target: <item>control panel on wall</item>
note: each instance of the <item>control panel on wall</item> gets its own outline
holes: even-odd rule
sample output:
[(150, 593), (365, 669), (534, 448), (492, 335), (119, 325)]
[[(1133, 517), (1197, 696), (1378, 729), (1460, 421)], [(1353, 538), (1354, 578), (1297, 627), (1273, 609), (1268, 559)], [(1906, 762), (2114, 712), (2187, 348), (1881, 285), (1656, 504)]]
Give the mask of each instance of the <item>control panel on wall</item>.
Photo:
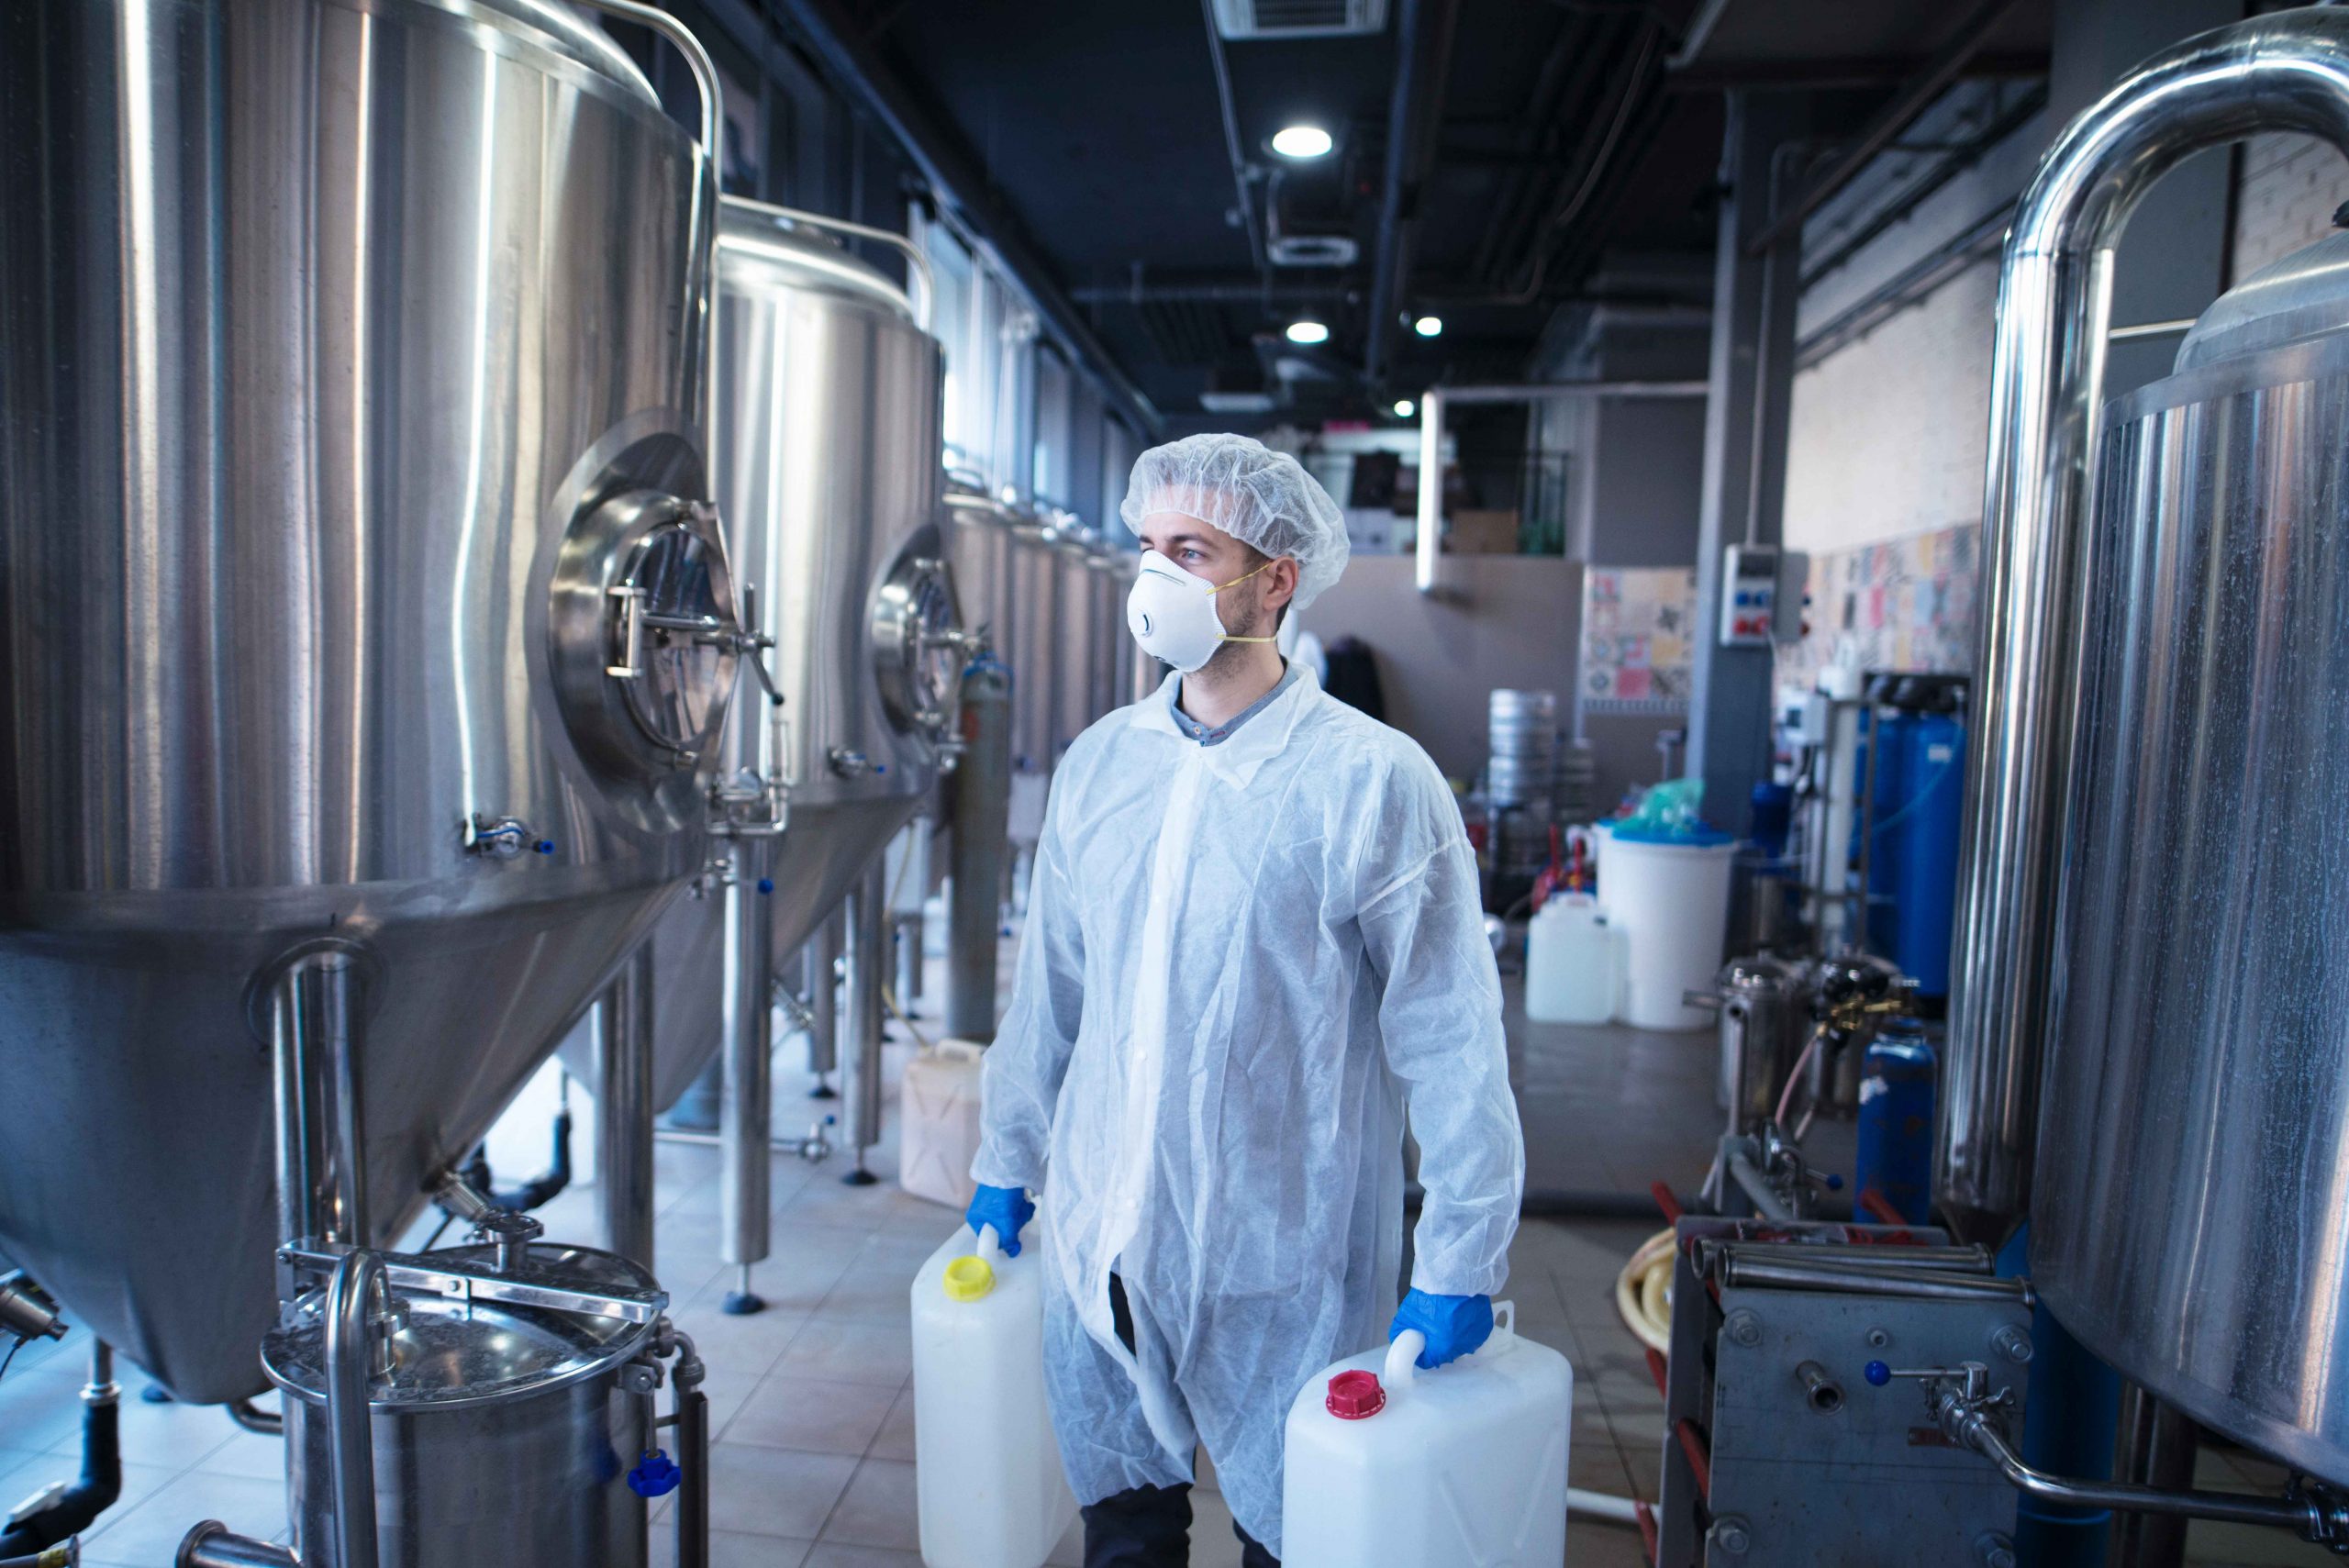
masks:
[(1738, 544), (1726, 547), (1720, 606), (1718, 641), (1723, 647), (1767, 647), (1775, 640), (1795, 640), (1800, 637), (1803, 586), (1808, 575), (1808, 554), (1770, 546)]

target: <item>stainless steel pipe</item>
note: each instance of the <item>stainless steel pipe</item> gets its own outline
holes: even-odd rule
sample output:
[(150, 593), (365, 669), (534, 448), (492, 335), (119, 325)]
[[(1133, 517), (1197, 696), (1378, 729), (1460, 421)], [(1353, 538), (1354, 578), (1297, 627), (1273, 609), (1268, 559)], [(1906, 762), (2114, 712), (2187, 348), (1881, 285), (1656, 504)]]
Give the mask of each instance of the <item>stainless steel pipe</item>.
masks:
[(1985, 574), (1966, 783), (1952, 1023), (1943, 1055), (1943, 1107), (1937, 1142), (1937, 1184), (1945, 1205), (1994, 1218), (2019, 1214), (2028, 1203), (2053, 964), (2053, 936), (2077, 678), (2081, 538), (2097, 458), (2115, 246), (2138, 200), (2161, 175), (2196, 151), (2257, 134), (2288, 131), (2315, 135), (2349, 152), (2349, 16), (2314, 7), (2267, 16), (2199, 35), (2149, 61), (2065, 128), (2022, 198), (2006, 244), (1996, 318), (1982, 551)]
[(2087, 1509), (2113, 1509), (2290, 1529), (2308, 1541), (2331, 1545), (2339, 1550), (2349, 1541), (2349, 1508), (2321, 1488), (2295, 1491), (2281, 1498), (2068, 1478), (2035, 1470), (2023, 1461), (1993, 1415), (1938, 1395), (1937, 1419), (1953, 1440), (1989, 1460), (2014, 1487), (2036, 1499)]
[(375, 1370), (374, 1340), (379, 1304), (388, 1301), (388, 1283), (381, 1258), (361, 1247), (342, 1256), (328, 1282), (324, 1307), (325, 1357), (337, 1562), (330, 1568), (377, 1568), (377, 1524), (370, 1389)]
[(885, 868), (878, 856), (864, 870), (849, 898), (846, 1020), (851, 1049), (848, 1085), (847, 1140), (852, 1154), (852, 1169), (842, 1179), (852, 1184), (866, 1184), (875, 1180), (865, 1166), (865, 1152), (880, 1137), (884, 1014), (883, 988), (888, 962), (888, 925)]
[(279, 1239), (287, 1242), (340, 1241), (361, 1247), (369, 1242), (363, 1155), (363, 1108), (359, 1062), (361, 987), (358, 950), (338, 941), (297, 954), (275, 981), (273, 1009), (273, 1066), (275, 1099)]
[(2028, 1282), (2019, 1279), (1949, 1273), (1911, 1268), (1873, 1272), (1862, 1265), (1842, 1266), (1822, 1262), (1795, 1262), (1731, 1255), (1722, 1265), (1720, 1280), (1724, 1286), (1811, 1290), (1859, 1295), (1950, 1300), (2006, 1300), (2030, 1303), (2032, 1298)]
[(726, 934), (723, 1010), (723, 1085), (721, 1100), (721, 1257), (739, 1271), (735, 1289), (725, 1298), (724, 1310), (738, 1315), (757, 1312), (765, 1305), (751, 1288), (751, 1267), (769, 1256), (773, 1027), (772, 991), (774, 926), (773, 886), (767, 876), (771, 840), (754, 837), (735, 840), (732, 849), (732, 874), (725, 892)]
[(300, 1561), (291, 1548), (240, 1536), (217, 1520), (205, 1520), (194, 1527), (181, 1543), (174, 1559), (175, 1568), (301, 1568)]
[(654, 959), (649, 940), (632, 952), (597, 1002), (595, 1032), (598, 1073), (596, 1184), (602, 1248), (650, 1269), (653, 1260), (654, 1181), (653, 1152), (653, 1102)]

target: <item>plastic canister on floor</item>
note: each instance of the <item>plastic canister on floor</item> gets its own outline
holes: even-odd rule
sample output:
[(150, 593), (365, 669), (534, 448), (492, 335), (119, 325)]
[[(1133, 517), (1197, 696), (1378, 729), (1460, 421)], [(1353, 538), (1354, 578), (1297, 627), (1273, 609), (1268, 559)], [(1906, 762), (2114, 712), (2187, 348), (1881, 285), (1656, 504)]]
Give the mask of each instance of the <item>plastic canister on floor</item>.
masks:
[(1620, 979), (1620, 942), (1593, 895), (1563, 892), (1550, 896), (1529, 924), (1526, 949), (1525, 1006), (1528, 1018), (1540, 1022), (1594, 1024), (1609, 1022), (1617, 1008)]
[(1514, 1333), (1512, 1305), (1500, 1303), (1492, 1336), (1478, 1351), (1429, 1373), (1414, 1368), (1424, 1338), (1408, 1330), (1386, 1349), (1340, 1362), (1306, 1384), (1286, 1420), (1282, 1559), (1286, 1568), (1458, 1568), (1470, 1564), (1554, 1564), (1564, 1561), (1573, 1373), (1564, 1355)]
[(963, 1226), (924, 1263), (911, 1288), (918, 1522), (922, 1561), (930, 1568), (1041, 1568), (1076, 1516), (1077, 1505), (1066, 1480), (1046, 1400), (1042, 1349), (1044, 1243), (1042, 1224), (1029, 1225), (1019, 1258), (1004, 1256), (991, 1226), (977, 1237)]
[(976, 1190), (969, 1172), (980, 1142), (982, 1048), (965, 1040), (946, 1039), (909, 1060), (902, 1074), (900, 1184), (907, 1193), (959, 1209), (966, 1208)]
[(1709, 988), (1722, 961), (1734, 844), (1730, 835), (1705, 828), (1667, 840), (1648, 838), (1638, 828), (1620, 824), (1607, 838), (1598, 893), (1611, 926), (1623, 935), (1624, 977), (1620, 1018), (1636, 1028), (1664, 1030), (1695, 1029), (1712, 1023), (1710, 1014), (1685, 1004), (1684, 994)]

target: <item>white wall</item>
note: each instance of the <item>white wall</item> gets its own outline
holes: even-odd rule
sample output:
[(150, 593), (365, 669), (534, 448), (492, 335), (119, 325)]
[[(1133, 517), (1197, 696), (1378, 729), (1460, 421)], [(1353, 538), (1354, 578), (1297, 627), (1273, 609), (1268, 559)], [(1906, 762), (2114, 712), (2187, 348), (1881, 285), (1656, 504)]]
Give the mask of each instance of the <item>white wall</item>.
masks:
[[(1986, 450), (1989, 365), (1998, 271), (1996, 257), (1984, 257), (1927, 296), (1796, 376), (1790, 418), (1786, 534), (1789, 548), (1832, 553), (1980, 520)], [(2334, 206), (2349, 194), (2349, 168), (2329, 148), (2303, 138), (2270, 136), (2246, 145), (2237, 196), (2231, 272), (2237, 281), (2327, 234)], [(1804, 326), (1814, 326), (1915, 257), (1954, 220), (1994, 206), (2001, 183), (2027, 175), (2032, 160), (2022, 156), (2051, 129), (2042, 120), (2024, 127), (1998, 151), (1948, 193), (1805, 295)]]
[(2232, 272), (2238, 282), (2283, 256), (2323, 238), (2331, 230), (2330, 215), (2343, 199), (2349, 198), (2349, 168), (2329, 145), (2307, 138), (2281, 136), (2257, 139), (2245, 145), (2237, 203)]
[(1970, 267), (1926, 299), (1794, 378), (1784, 528), (1787, 546), (1818, 554), (1832, 552), (1980, 520), (1985, 473), (1990, 350), (1998, 268), (1987, 259)]

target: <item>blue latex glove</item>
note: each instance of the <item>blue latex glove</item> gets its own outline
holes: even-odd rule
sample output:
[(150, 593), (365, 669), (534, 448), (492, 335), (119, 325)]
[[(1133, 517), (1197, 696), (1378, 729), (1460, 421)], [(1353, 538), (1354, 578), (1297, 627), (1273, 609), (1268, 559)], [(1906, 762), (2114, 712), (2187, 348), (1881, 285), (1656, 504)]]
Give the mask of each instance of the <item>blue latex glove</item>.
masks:
[(993, 1225), (1006, 1256), (1016, 1257), (1020, 1254), (1019, 1232), (1034, 1216), (1035, 1207), (1021, 1189), (980, 1185), (966, 1211), (966, 1221), (975, 1236), (985, 1227)]
[(1421, 1369), (1432, 1369), (1474, 1351), (1484, 1344), (1495, 1327), (1491, 1300), (1487, 1296), (1437, 1295), (1411, 1289), (1403, 1300), (1390, 1326), (1390, 1342), (1407, 1329), (1419, 1329), (1427, 1340), (1415, 1363)]

